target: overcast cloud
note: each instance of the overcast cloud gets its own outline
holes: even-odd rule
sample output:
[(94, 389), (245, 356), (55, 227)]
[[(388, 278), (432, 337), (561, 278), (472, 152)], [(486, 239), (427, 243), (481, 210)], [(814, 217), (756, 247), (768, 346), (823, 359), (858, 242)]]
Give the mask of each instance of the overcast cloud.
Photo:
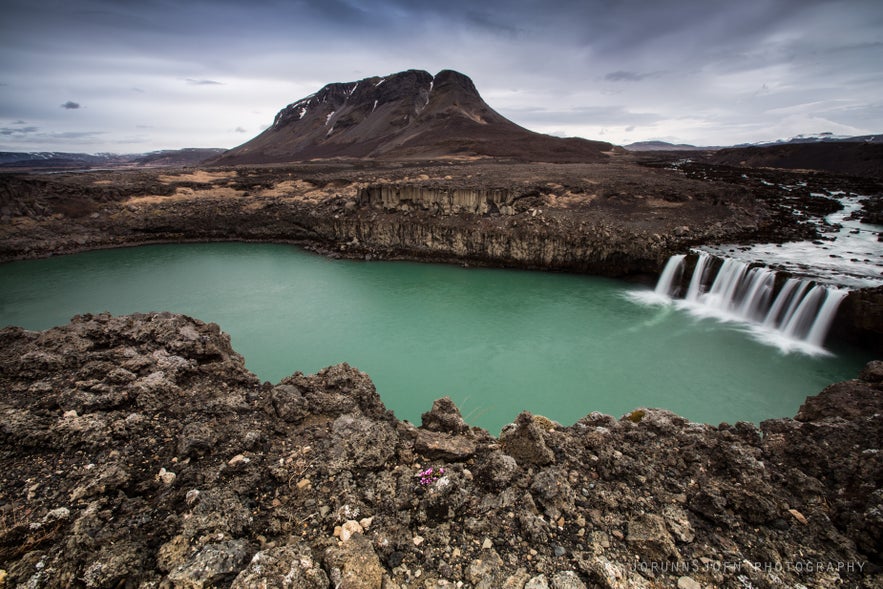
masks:
[(4, 0), (0, 32), (0, 150), (30, 150), (135, 152), (184, 147), (233, 147), (262, 131), (281, 108), (329, 83), (412, 69), (455, 69), (470, 76), (489, 105), (519, 124), (539, 132), (606, 140), (620, 144), (653, 139), (708, 145), (754, 142), (820, 132), (855, 135), (883, 132), (883, 2), (876, 0), (545, 0), (447, 0), (192, 1), (175, 4), (164, 0)]

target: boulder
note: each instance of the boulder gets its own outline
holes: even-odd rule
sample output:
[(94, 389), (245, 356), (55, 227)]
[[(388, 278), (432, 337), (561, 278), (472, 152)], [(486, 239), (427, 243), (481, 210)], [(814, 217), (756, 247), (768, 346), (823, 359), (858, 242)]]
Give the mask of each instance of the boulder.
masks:
[(298, 543), (293, 545), (283, 546), (260, 551), (255, 554), (249, 563), (236, 577), (231, 585), (231, 589), (251, 589), (255, 587), (271, 587), (281, 589), (328, 589), (329, 579), (319, 562), (314, 559), (308, 546)]
[(339, 546), (328, 548), (325, 552), (323, 561), (326, 568), (329, 572), (329, 577), (333, 586), (339, 589), (380, 589), (383, 576), (383, 569), (369, 539), (360, 534), (356, 534), (347, 542), (343, 543)]
[(543, 466), (553, 463), (555, 459), (554, 454), (546, 444), (543, 430), (536, 422), (533, 415), (528, 412), (523, 412), (517, 418), (515, 423), (505, 427), (501, 433), (500, 440), (503, 451), (514, 458), (519, 465), (528, 465)]

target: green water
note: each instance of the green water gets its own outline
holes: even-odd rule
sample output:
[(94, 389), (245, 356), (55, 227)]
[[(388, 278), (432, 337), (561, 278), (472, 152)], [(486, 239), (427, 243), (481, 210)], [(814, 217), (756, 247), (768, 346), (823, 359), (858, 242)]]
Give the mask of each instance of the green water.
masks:
[(694, 420), (713, 424), (793, 415), (805, 397), (836, 381), (854, 377), (869, 357), (852, 350), (835, 350), (836, 356), (816, 358), (795, 354), (785, 355), (756, 341), (732, 325), (697, 319), (670, 307), (645, 307), (626, 298), (626, 292), (640, 287), (597, 277), (503, 270), (470, 269), (441, 265), (330, 260), (284, 244), (211, 244), (162, 245), (103, 251), (0, 265), (0, 324), (42, 329), (66, 323), (75, 314), (109, 311), (115, 314), (167, 310), (218, 323), (231, 336), (233, 345), (260, 379), (276, 382), (297, 370), (307, 373), (344, 361), (370, 374), (385, 404), (400, 418), (417, 423), (436, 397), (451, 396), (469, 422), (496, 433), (523, 408), (569, 425), (592, 410), (619, 416), (639, 406), (664, 407)]

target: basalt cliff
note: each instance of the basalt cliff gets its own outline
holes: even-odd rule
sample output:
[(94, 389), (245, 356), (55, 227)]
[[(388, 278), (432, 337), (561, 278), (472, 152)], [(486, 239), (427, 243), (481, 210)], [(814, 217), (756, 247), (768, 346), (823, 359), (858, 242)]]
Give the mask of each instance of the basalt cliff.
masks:
[(175, 314), (125, 315), (80, 316), (68, 325), (37, 333), (6, 327), (0, 335), (0, 587), (150, 587), (433, 588), (458, 587), (531, 589), (751, 587), (870, 588), (883, 585), (883, 467), (879, 450), (883, 435), (883, 363), (871, 362), (856, 380), (833, 385), (806, 401), (795, 418), (715, 426), (692, 423), (664, 410), (639, 408), (619, 419), (594, 412), (566, 426), (523, 412), (496, 437), (466, 424), (448, 398), (436, 401), (417, 425), (399, 421), (385, 408), (367, 375), (344, 364), (307, 376), (297, 373), (276, 384), (258, 382), (218, 326)]

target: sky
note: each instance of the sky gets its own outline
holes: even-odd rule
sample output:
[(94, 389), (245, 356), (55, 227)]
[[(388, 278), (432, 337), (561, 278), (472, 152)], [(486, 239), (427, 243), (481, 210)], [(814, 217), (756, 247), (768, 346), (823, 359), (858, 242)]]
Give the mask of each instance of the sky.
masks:
[(269, 127), (277, 111), (331, 82), (344, 82), (411, 69), (453, 69), (470, 76), (489, 106), (525, 128), (549, 134), (603, 140), (622, 145), (637, 141), (657, 140), (698, 145), (727, 145), (774, 140), (804, 134), (866, 135), (883, 131), (883, 0), (248, 0), (62, 0), (0, 0), (0, 151), (46, 151), (135, 153), (189, 147), (233, 148)]

